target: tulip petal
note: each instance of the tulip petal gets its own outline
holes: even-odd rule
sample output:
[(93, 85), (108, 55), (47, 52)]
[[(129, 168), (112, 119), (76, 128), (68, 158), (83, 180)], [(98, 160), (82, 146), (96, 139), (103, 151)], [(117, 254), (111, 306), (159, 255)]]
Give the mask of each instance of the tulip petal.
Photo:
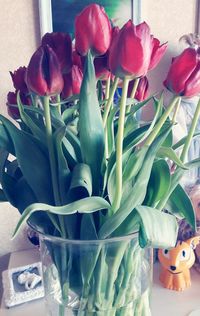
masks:
[(49, 70), (49, 78), (47, 75), (46, 80), (48, 85), (48, 89), (47, 94), (51, 95), (52, 94), (58, 94), (62, 91), (64, 84), (63, 78), (61, 72), (60, 65), (58, 61), (57, 57), (52, 48), (47, 45), (46, 48), (46, 50), (48, 58), (48, 67), (47, 73)]
[(62, 71), (62, 72), (66, 73), (70, 71), (72, 66), (72, 42), (70, 37), (67, 33), (57, 32), (53, 32), (51, 33), (47, 33), (43, 36), (42, 41), (42, 46), (44, 46), (49, 45), (54, 51), (55, 52), (61, 67)]
[[(151, 43), (151, 39), (149, 29), (144, 22), (139, 26), (135, 26), (130, 19), (123, 27), (120, 31), (119, 34), (115, 36), (112, 42), (109, 53), (109, 65), (112, 73), (120, 77), (128, 76), (135, 77), (139, 77), (145, 75), (148, 69), (149, 64), (150, 60), (150, 55), (152, 50)], [(139, 36), (143, 36), (146, 38), (141, 38), (137, 36), (137, 29)], [(142, 30), (142, 26), (144, 26), (144, 30)]]
[(160, 45), (160, 41), (156, 38), (153, 38), (153, 48), (151, 56), (151, 62), (150, 60), (149, 70), (151, 70), (156, 67), (165, 53), (167, 48), (167, 43)]
[(91, 4), (84, 9), (75, 19), (75, 27), (76, 49), (80, 55), (85, 56), (91, 48), (92, 53), (96, 56), (105, 54), (109, 47), (111, 39), (111, 25), (107, 15), (102, 7), (96, 4)]
[(27, 85), (31, 91), (32, 91), (39, 95), (44, 96), (47, 90), (47, 83), (44, 78), (42, 69), (43, 67), (44, 51), (42, 47), (40, 47), (33, 55), (31, 59), (27, 68), (26, 79)]
[(166, 79), (164, 82), (164, 84), (169, 90), (174, 92), (177, 94), (182, 95), (184, 94), (185, 86), (186, 81), (188, 80), (192, 73), (195, 69), (197, 64), (197, 60), (196, 53), (195, 49), (191, 48), (186, 48), (180, 55), (174, 59), (172, 63)]
[(184, 96), (188, 97), (192, 97), (197, 95), (200, 94), (200, 62), (199, 62), (196, 68), (188, 80), (187, 79), (185, 91), (184, 93)]

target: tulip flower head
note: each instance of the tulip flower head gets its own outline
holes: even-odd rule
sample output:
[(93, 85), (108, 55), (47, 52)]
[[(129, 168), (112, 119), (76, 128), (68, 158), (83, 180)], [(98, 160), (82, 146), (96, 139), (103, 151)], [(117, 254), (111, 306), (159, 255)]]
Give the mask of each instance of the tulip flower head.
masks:
[[(135, 95), (135, 99), (136, 99), (141, 102), (142, 101), (146, 99), (148, 95), (148, 91), (149, 85), (147, 77), (145, 76), (146, 77), (141, 77), (139, 81)], [(128, 95), (130, 97), (134, 84), (135, 80), (133, 80), (129, 82)]]
[[(7, 101), (6, 106), (7, 104), (7, 109), (9, 116), (13, 118), (15, 120), (20, 119), (20, 115), (19, 110), (16, 106), (17, 104), (17, 95), (18, 91), (17, 90), (14, 92), (9, 92), (7, 95)], [(25, 105), (31, 105), (31, 101), (30, 97), (26, 96), (24, 93), (20, 92), (20, 96), (21, 102)]]
[(64, 86), (62, 92), (62, 98), (64, 99), (69, 97), (73, 95), (79, 94), (83, 77), (83, 74), (81, 70), (77, 65), (73, 65), (71, 72), (63, 75), (64, 81)]
[(156, 38), (153, 38), (153, 47), (151, 55), (151, 58), (148, 70), (151, 70), (156, 67), (165, 53), (167, 48), (167, 43), (162, 43), (164, 44), (160, 45), (160, 41)]
[(111, 24), (108, 17), (105, 12), (104, 8), (96, 4), (91, 4), (84, 9), (76, 18), (75, 23), (75, 28), (76, 50), (80, 55), (85, 56), (90, 49), (94, 56), (102, 55), (106, 53), (110, 45), (112, 28), (111, 30)]
[(111, 45), (110, 49), (109, 60), (109, 65), (112, 73), (117, 76), (122, 78), (128, 76), (132, 78), (146, 75), (149, 67), (153, 44), (152, 38), (150, 34), (149, 26), (145, 22), (137, 26), (134, 25), (130, 19), (123, 27), (120, 31), (114, 38)]
[(42, 41), (42, 46), (48, 45), (53, 49), (56, 54), (57, 57), (60, 64), (60, 67), (63, 73), (66, 73), (70, 71), (72, 66), (72, 45), (71, 38), (67, 33), (57, 32), (53, 32), (51, 33), (47, 33), (43, 36)]
[(39, 47), (37, 51), (32, 55), (31, 59), (27, 68), (26, 78), (26, 82), (29, 89), (40, 96), (58, 94), (62, 91), (64, 83), (58, 59), (55, 53), (52, 48), (47, 45)]
[(25, 94), (28, 93), (28, 88), (25, 81), (26, 69), (25, 65), (24, 67), (19, 68), (13, 72), (10, 72), (10, 73), (13, 83), (14, 88), (18, 91), (20, 91)]
[(172, 59), (172, 63), (169, 70), (166, 80), (164, 82), (164, 86), (169, 90), (177, 95), (188, 97), (192, 97), (200, 94), (200, 55), (198, 51), (193, 48), (188, 47), (180, 55)]

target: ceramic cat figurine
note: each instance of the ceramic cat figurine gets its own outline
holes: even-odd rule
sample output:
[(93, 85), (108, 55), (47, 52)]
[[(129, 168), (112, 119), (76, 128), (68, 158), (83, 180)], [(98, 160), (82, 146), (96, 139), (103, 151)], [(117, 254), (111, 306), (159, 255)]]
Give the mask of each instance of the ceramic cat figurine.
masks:
[(158, 253), (158, 257), (161, 264), (160, 280), (165, 288), (178, 291), (182, 291), (187, 288), (191, 286), (190, 271), (189, 269), (191, 268), (195, 261), (195, 257), (194, 250), (200, 242), (200, 238), (199, 236), (193, 237), (185, 241), (178, 241), (176, 247), (169, 249), (159, 249)]

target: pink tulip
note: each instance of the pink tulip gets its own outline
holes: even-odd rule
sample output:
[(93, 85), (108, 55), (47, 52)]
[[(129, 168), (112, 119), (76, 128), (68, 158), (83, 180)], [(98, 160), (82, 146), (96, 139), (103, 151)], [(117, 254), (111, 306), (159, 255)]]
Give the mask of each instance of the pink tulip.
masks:
[(62, 98), (64, 99), (69, 97), (73, 95), (79, 94), (83, 77), (83, 74), (81, 70), (78, 66), (74, 65), (73, 65), (70, 73), (66, 74), (63, 75), (64, 81), (64, 86), (62, 92)]
[(32, 55), (31, 59), (27, 68), (26, 79), (26, 83), (30, 90), (41, 96), (57, 94), (61, 93), (64, 84), (62, 75), (57, 57), (52, 48), (47, 45), (39, 47), (37, 51)]
[(200, 55), (196, 49), (192, 48), (186, 48), (180, 55), (173, 59), (166, 79), (164, 82), (164, 86), (173, 93), (177, 95), (188, 97), (192, 97), (200, 94)]
[(66, 33), (58, 32), (54, 32), (50, 33), (46, 33), (43, 37), (42, 40), (42, 44), (43, 46), (48, 45), (53, 49), (56, 54), (57, 57), (60, 64), (61, 69), (62, 73), (66, 73), (70, 71), (72, 66), (72, 44), (70, 36)]
[[(141, 101), (145, 100), (148, 94), (148, 90), (149, 86), (147, 77), (145, 76), (146, 77), (141, 77), (139, 81), (135, 95), (135, 99), (136, 99), (141, 102)], [(128, 91), (128, 97), (130, 97), (134, 84), (135, 80), (131, 80), (133, 81), (130, 81)]]
[(110, 45), (111, 37), (111, 25), (108, 17), (105, 12), (104, 8), (96, 4), (91, 4), (84, 9), (76, 18), (75, 23), (75, 31), (76, 49), (80, 55), (85, 56), (90, 49), (94, 56), (102, 55), (106, 53)]
[(153, 48), (152, 50), (150, 64), (148, 70), (151, 70), (156, 67), (165, 53), (167, 48), (167, 43), (160, 45), (160, 41), (156, 38), (153, 38)]
[(10, 72), (11, 77), (13, 82), (14, 88), (18, 91), (20, 91), (25, 94), (28, 93), (28, 88), (25, 81), (26, 69), (25, 65), (24, 67), (19, 68), (13, 72)]
[(110, 48), (109, 61), (109, 65), (112, 73), (117, 76), (122, 78), (126, 76), (133, 77), (138, 77), (146, 75), (150, 63), (153, 46), (153, 41), (150, 32), (149, 26), (144, 22), (137, 26), (134, 25), (130, 19), (114, 38)]

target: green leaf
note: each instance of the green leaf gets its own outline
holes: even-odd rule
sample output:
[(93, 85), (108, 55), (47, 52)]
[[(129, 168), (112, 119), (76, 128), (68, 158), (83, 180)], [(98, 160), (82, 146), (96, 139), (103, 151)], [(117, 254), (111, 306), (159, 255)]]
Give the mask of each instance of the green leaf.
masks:
[(87, 197), (92, 195), (92, 177), (90, 168), (88, 165), (81, 163), (83, 164), (77, 164), (74, 168), (72, 173), (72, 177), (70, 186), (69, 191), (70, 189), (69, 195), (74, 197), (75, 199), (78, 195), (79, 197), (80, 198)]
[(15, 178), (5, 172), (6, 167), (7, 169), (8, 159), (7, 161), (8, 156), (8, 152), (3, 149), (0, 149), (0, 180), (3, 191), (6, 198), (15, 208), (16, 206), (16, 201), (15, 190), (16, 182), (17, 182)]
[(27, 126), (31, 131), (35, 137), (36, 137), (45, 144), (46, 144), (46, 136), (44, 132), (40, 127), (39, 120), (37, 120), (37, 124), (33, 121), (31, 117), (24, 111), (23, 104), (21, 103), (20, 96), (19, 92), (18, 91), (17, 97), (17, 101), (20, 114), (22, 120)]
[(196, 230), (196, 219), (194, 210), (190, 199), (188, 195), (185, 191), (181, 186), (182, 185), (178, 184), (172, 193), (169, 198), (166, 206), (167, 210), (168, 210), (175, 214), (175, 215), (178, 214), (185, 218), (190, 225)]
[(77, 213), (92, 213), (102, 209), (106, 209), (110, 208), (110, 204), (104, 199), (100, 197), (96, 196), (92, 196), (87, 198), (81, 199), (63, 206), (54, 206), (46, 204), (40, 203), (35, 203), (27, 207), (24, 211), (15, 229), (13, 236), (14, 237), (16, 236), (23, 223), (35, 212), (40, 211), (47, 211), (50, 213), (60, 215), (68, 215)]
[(132, 149), (135, 145), (136, 144), (140, 141), (145, 133), (148, 129), (150, 125), (151, 124), (147, 124), (141, 127), (140, 127), (129, 134), (124, 138), (123, 145), (123, 153), (131, 148)]
[(147, 189), (147, 194), (145, 198), (145, 200), (143, 204), (154, 207), (160, 200), (165, 194), (167, 190), (168, 190), (171, 183), (171, 179), (170, 170), (168, 164), (165, 160), (161, 159), (160, 159), (156, 161), (155, 161), (153, 165)]
[(16, 156), (15, 151), (15, 149), (11, 138), (8, 132), (2, 123), (1, 121), (0, 123), (0, 148), (1, 148), (12, 154), (14, 156)]
[(8, 200), (2, 189), (0, 189), (0, 202), (7, 202)]
[(106, 238), (116, 230), (123, 222), (131, 212), (136, 206), (142, 204), (146, 194), (147, 186), (151, 172), (152, 167), (155, 157), (157, 151), (170, 131), (168, 128), (167, 130), (157, 137), (151, 145), (148, 150), (142, 166), (135, 180), (134, 186), (130, 192), (128, 197), (124, 204), (120, 206), (119, 210), (115, 213), (104, 223), (100, 229), (98, 234), (100, 239)]
[(72, 107), (65, 109), (65, 110), (62, 114), (62, 118), (66, 125), (73, 121), (73, 120), (75, 117), (75, 113), (78, 109), (78, 105), (73, 105)]
[(108, 156), (112, 155), (111, 154), (115, 149), (115, 143), (114, 126), (114, 122), (115, 116), (117, 112), (119, 109), (117, 106), (110, 111), (107, 121), (107, 131), (108, 147)]
[(181, 168), (185, 170), (189, 170), (188, 169), (184, 163), (183, 165), (183, 163), (172, 148), (168, 147), (161, 147), (158, 152), (157, 156), (161, 158), (167, 158), (171, 160), (177, 165)]
[(69, 187), (70, 175), (70, 171), (65, 157), (63, 151), (62, 143), (64, 136), (65, 138), (66, 127), (64, 126), (59, 128), (58, 128), (54, 134), (54, 143), (55, 143), (58, 165), (58, 179), (60, 196), (62, 203), (62, 204), (66, 203), (66, 199), (67, 193)]
[[(173, 150), (175, 150), (182, 146), (183, 144), (184, 146), (187, 136), (184, 137), (177, 142), (177, 143), (172, 146)], [(200, 131), (198, 131), (194, 133), (193, 138), (193, 139), (198, 136), (200, 135)]]
[(139, 141), (134, 144), (134, 146), (136, 146), (140, 144), (149, 136), (153, 129), (159, 117), (161, 109), (163, 105), (163, 97), (162, 95), (157, 105), (156, 111), (153, 119), (148, 129), (144, 134), (143, 137), (141, 137)]
[(140, 216), (141, 220), (140, 228), (139, 233), (139, 243), (142, 248), (146, 247), (167, 248), (174, 247), (176, 243), (178, 230), (178, 225), (175, 217), (169, 214), (160, 211), (154, 208), (149, 207), (140, 205), (136, 207), (136, 210)]
[[(47, 203), (53, 203), (53, 193), (52, 188), (51, 181), (49, 181), (50, 171), (49, 161), (45, 154), (41, 150), (39, 146), (33, 141), (31, 137), (18, 129), (7, 119), (0, 114), (0, 119), (8, 132), (11, 138), (14, 145), (18, 163), (23, 174), (27, 182), (30, 186), (39, 201)], [(37, 168), (39, 164), (40, 168)]]
[(147, 146), (144, 146), (138, 150), (130, 155), (126, 165), (125, 166), (123, 173), (123, 183), (130, 180), (131, 178), (135, 177), (141, 168), (142, 165), (146, 155), (148, 148)]
[(94, 220), (92, 214), (83, 214), (81, 221), (81, 225), (80, 238), (82, 240), (94, 240), (98, 239), (98, 234), (97, 236), (96, 228), (94, 222)]
[(70, 129), (66, 129), (65, 137), (66, 137), (69, 142), (70, 142), (74, 149), (75, 155), (76, 153), (76, 158), (78, 162), (82, 162), (82, 156), (81, 151), (80, 142), (78, 138)]
[(70, 142), (68, 141), (66, 137), (64, 137), (62, 142), (63, 148), (63, 152), (70, 169), (73, 169), (74, 167), (78, 162), (74, 148)]
[(93, 194), (99, 194), (99, 190), (102, 182), (101, 168), (104, 157), (104, 131), (102, 119), (99, 105), (96, 92), (96, 82), (95, 71), (93, 63), (93, 59), (90, 53), (88, 53), (86, 59), (85, 63), (84, 78), (82, 83), (80, 96), (79, 115), (79, 128), (81, 148), (83, 162), (89, 165), (91, 169), (93, 181)]

